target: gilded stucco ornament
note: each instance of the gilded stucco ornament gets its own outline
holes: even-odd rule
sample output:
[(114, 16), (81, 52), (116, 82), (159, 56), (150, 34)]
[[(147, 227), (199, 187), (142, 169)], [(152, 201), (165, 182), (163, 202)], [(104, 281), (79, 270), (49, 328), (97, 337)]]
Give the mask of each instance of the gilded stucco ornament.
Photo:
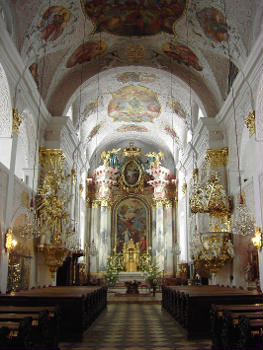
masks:
[(256, 111), (252, 110), (249, 113), (249, 114), (244, 120), (246, 126), (249, 130), (249, 134), (250, 138), (254, 133), (255, 135), (256, 130), (255, 117), (255, 112)]
[(185, 182), (182, 186), (182, 191), (184, 195), (185, 197), (187, 193), (187, 185)]
[(17, 135), (18, 135), (19, 131), (19, 128), (21, 123), (23, 119), (22, 115), (20, 114), (16, 108), (15, 107), (12, 111), (13, 119), (12, 128), (12, 132)]
[(205, 156), (205, 160), (208, 166), (213, 167), (222, 167), (228, 164), (228, 147), (225, 147), (221, 149), (207, 149), (206, 155)]
[(156, 207), (162, 207), (164, 206), (166, 208), (172, 208), (173, 204), (172, 205), (172, 200), (171, 200), (167, 198), (154, 198), (154, 201), (156, 205)]
[(48, 168), (49, 167), (62, 169), (65, 158), (65, 156), (62, 150), (60, 149), (49, 149), (42, 147), (40, 147), (39, 150), (39, 164), (43, 166), (44, 168)]

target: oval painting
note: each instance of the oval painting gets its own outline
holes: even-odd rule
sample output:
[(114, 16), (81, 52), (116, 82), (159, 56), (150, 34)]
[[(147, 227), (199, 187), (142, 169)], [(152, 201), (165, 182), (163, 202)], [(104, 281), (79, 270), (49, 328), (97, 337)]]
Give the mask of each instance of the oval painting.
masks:
[(124, 168), (124, 172), (123, 175), (126, 183), (131, 186), (135, 186), (138, 182), (140, 177), (140, 170), (139, 166), (136, 161), (132, 160), (130, 160), (126, 165)]
[(114, 121), (135, 122), (153, 122), (159, 115), (161, 111), (161, 106), (158, 100), (157, 94), (151, 90), (145, 87), (141, 86), (136, 86), (130, 85), (122, 88), (112, 93), (112, 98), (108, 106), (108, 114)]

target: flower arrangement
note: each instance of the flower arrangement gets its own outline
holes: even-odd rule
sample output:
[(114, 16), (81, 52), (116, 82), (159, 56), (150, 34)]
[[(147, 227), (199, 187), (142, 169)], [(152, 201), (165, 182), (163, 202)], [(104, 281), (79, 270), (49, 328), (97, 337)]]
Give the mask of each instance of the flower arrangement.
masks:
[(111, 287), (113, 287), (115, 285), (119, 278), (119, 275), (120, 271), (124, 271), (125, 269), (125, 267), (123, 257), (121, 253), (115, 253), (115, 254), (111, 256), (107, 259), (106, 270), (105, 276), (106, 286)]
[(145, 278), (145, 279), (152, 288), (156, 288), (156, 286), (160, 285), (161, 281), (161, 272), (159, 269), (158, 265), (154, 262), (152, 257), (151, 255), (147, 253), (142, 253), (144, 254), (141, 254), (139, 262), (138, 269), (142, 271)]

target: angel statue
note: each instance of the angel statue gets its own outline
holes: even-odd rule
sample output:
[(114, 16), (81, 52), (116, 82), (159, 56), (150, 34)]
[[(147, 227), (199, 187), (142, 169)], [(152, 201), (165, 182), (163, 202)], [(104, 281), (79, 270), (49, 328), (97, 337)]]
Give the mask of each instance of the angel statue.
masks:
[(120, 150), (120, 148), (118, 149), (113, 149), (110, 151), (103, 151), (101, 154), (101, 160), (103, 160), (103, 163), (105, 167), (110, 167), (114, 168), (118, 166), (118, 159), (117, 154)]
[(147, 165), (151, 168), (159, 167), (161, 164), (161, 160), (164, 160), (164, 155), (162, 151), (158, 152), (160, 153), (152, 152), (147, 153), (144, 155), (150, 159), (148, 160), (147, 161)]

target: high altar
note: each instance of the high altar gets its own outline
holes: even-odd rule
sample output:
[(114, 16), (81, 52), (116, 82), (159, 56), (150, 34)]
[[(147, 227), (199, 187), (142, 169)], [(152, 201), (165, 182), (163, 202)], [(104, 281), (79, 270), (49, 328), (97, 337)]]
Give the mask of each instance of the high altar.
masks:
[(141, 148), (135, 147), (131, 141), (129, 147), (102, 152), (101, 157), (103, 164), (94, 170), (91, 177), (87, 180), (86, 201), (89, 208), (90, 217), (88, 231), (88, 244), (94, 243), (96, 247), (96, 254), (90, 257), (89, 264), (91, 274), (100, 275), (105, 271), (107, 259), (113, 252), (122, 253), (125, 261), (126, 272), (136, 272), (140, 254), (146, 252), (151, 251), (161, 271), (167, 275), (173, 275), (175, 266), (172, 251), (165, 248), (172, 247), (175, 237), (175, 232), (176, 184), (175, 176), (166, 168), (160, 165), (164, 159), (163, 152), (154, 152), (142, 154)]

